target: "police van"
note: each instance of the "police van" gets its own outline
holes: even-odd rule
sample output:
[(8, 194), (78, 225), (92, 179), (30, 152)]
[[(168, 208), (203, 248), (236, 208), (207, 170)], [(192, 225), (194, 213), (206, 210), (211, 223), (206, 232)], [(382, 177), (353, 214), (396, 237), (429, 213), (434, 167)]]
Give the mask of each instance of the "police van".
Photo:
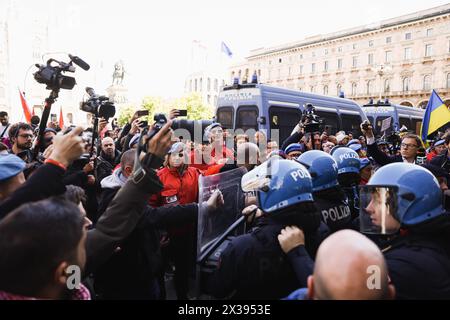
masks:
[(363, 110), (377, 133), (381, 132), (383, 120), (391, 118), (389, 130), (399, 131), (402, 126), (406, 126), (409, 131), (418, 135), (420, 134), (421, 125), (423, 120), (425, 110), (406, 106), (392, 104), (388, 101), (380, 102), (380, 101), (374, 104), (370, 102), (363, 106)]
[(240, 84), (235, 80), (235, 84), (223, 88), (219, 94), (217, 101), (216, 120), (226, 129), (240, 129), (245, 130), (252, 129), (266, 132), (268, 138), (271, 139), (271, 130), (278, 130), (280, 142), (284, 141), (291, 133), (300, 120), (306, 105), (311, 103), (315, 108), (315, 113), (323, 122), (319, 127), (320, 132), (326, 131), (330, 134), (334, 134), (338, 131), (343, 130), (347, 132), (351, 132), (355, 135), (360, 135), (360, 123), (367, 119), (361, 107), (352, 100), (341, 98), (303, 92), (295, 90), (260, 84), (253, 79), (252, 83)]

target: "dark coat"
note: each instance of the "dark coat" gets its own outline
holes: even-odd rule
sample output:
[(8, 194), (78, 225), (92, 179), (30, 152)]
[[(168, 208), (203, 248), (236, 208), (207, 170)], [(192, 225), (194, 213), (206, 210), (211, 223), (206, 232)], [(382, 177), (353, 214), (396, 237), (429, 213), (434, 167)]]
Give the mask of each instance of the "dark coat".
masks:
[[(158, 295), (154, 289), (154, 284), (162, 267), (162, 262), (160, 246), (160, 228), (166, 228), (193, 222), (197, 216), (197, 204), (186, 204), (188, 205), (165, 206), (154, 208), (147, 206), (143, 209), (143, 214), (133, 231), (118, 245), (119, 249), (101, 266), (95, 274), (95, 284), (96, 292), (104, 299), (157, 299)], [(115, 195), (121, 187), (103, 189), (100, 202), (100, 209), (108, 207), (108, 203)]]
[(447, 149), (444, 153), (437, 156), (433, 158), (430, 162), (430, 164), (443, 168), (448, 173), (450, 173), (450, 163), (448, 155), (448, 151)]
[[(303, 279), (313, 272), (310, 264), (306, 266), (307, 272), (300, 270), (298, 276), (295, 267), (281, 249), (277, 237), (286, 225), (274, 222), (264, 218), (260, 218), (257, 227), (249, 233), (233, 238), (228, 244), (221, 254), (219, 266), (208, 283), (208, 290), (217, 298), (229, 297), (233, 299), (279, 299), (284, 297), (294, 290), (304, 286)], [(308, 255), (313, 258), (320, 241), (318, 234), (309, 235), (305, 233)]]
[(115, 150), (115, 153), (114, 158), (111, 159), (105, 156), (105, 155), (102, 150), (100, 155), (97, 159), (96, 176), (97, 180), (99, 183), (106, 177), (111, 175), (114, 169), (120, 161), (121, 153), (117, 150)]
[(384, 253), (389, 272), (389, 275), (395, 287), (397, 299), (450, 299), (450, 259), (444, 247), (439, 242), (419, 237), (405, 236), (396, 238)]
[(378, 147), (376, 143), (374, 143), (370, 145), (367, 145), (367, 152), (368, 156), (373, 158), (378, 165), (383, 166), (387, 164), (398, 162), (403, 162), (403, 159), (401, 155), (388, 156), (378, 149)]

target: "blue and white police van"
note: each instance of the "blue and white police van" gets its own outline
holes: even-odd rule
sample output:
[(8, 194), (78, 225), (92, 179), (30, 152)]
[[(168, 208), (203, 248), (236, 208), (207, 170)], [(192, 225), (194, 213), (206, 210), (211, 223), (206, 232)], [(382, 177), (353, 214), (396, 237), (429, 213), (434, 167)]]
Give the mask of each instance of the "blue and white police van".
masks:
[(355, 136), (360, 135), (360, 123), (367, 119), (361, 107), (353, 101), (348, 99), (303, 92), (295, 90), (260, 84), (253, 79), (252, 83), (240, 84), (236, 81), (233, 85), (224, 87), (218, 95), (216, 110), (216, 120), (226, 129), (241, 129), (245, 131), (249, 129), (259, 130), (265, 132), (268, 138), (271, 139), (271, 130), (277, 129), (279, 133), (279, 141), (284, 141), (291, 133), (300, 120), (304, 109), (307, 104), (312, 104), (315, 109), (315, 114), (321, 118), (322, 122), (319, 129), (320, 132), (326, 131), (330, 134), (334, 134), (338, 131), (343, 130), (347, 132), (352, 132)]
[(383, 121), (391, 116), (391, 123), (390, 130), (399, 131), (402, 126), (406, 126), (410, 132), (414, 133), (419, 135), (421, 126), (423, 119), (425, 110), (411, 107), (393, 104), (388, 101), (372, 103), (370, 102), (362, 107), (365, 114), (377, 133), (380, 133)]

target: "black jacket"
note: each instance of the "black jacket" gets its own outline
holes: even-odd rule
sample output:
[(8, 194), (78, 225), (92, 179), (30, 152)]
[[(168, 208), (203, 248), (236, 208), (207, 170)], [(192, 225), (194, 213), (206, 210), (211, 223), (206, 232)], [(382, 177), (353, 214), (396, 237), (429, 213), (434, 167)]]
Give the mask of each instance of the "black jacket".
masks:
[[(285, 226), (265, 218), (259, 218), (257, 227), (249, 233), (233, 238), (228, 244), (221, 254), (219, 266), (207, 284), (208, 291), (218, 298), (228, 297), (234, 299), (281, 299), (296, 289), (306, 285), (302, 282), (312, 271), (310, 258), (307, 265), (303, 267), (306, 271), (299, 270), (298, 276), (294, 267), (280, 247), (277, 237)], [(318, 234), (309, 235), (305, 233), (308, 255), (313, 258), (320, 242)]]
[(286, 148), (288, 146), (293, 143), (299, 143), (303, 136), (303, 134), (298, 132), (295, 132), (290, 136), (283, 142), (281, 147), (280, 149), (284, 151)]
[(398, 162), (403, 162), (403, 160), (402, 156), (398, 155), (392, 156), (388, 156), (378, 149), (378, 147), (376, 143), (374, 143), (370, 145), (367, 145), (367, 152), (368, 156), (373, 158), (378, 165), (383, 166), (387, 164)]
[(406, 236), (395, 239), (384, 253), (389, 272), (389, 275), (395, 287), (397, 299), (450, 299), (450, 260), (445, 249), (439, 242), (421, 237)]
[(352, 226), (352, 211), (349, 205), (346, 195), (340, 188), (336, 187), (336, 188), (327, 189), (319, 192), (314, 193), (315, 204), (321, 214), (322, 222), (326, 224), (330, 230), (330, 232), (334, 232), (342, 229), (351, 228)]
[(448, 173), (450, 173), (450, 162), (448, 156), (448, 151), (447, 149), (444, 153), (437, 156), (433, 158), (430, 162), (430, 164), (443, 168)]
[[(96, 291), (102, 299), (157, 299), (157, 294), (151, 290), (156, 280), (156, 277), (162, 267), (162, 261), (160, 249), (160, 236), (159, 229), (180, 225), (192, 222), (196, 219), (198, 210), (197, 204), (187, 204), (189, 205), (166, 206), (155, 208), (148, 206), (143, 210), (143, 214), (136, 227), (127, 238), (120, 242), (119, 247), (111, 257), (98, 270), (95, 274), (95, 287)], [(109, 202), (120, 188), (107, 188), (103, 190), (100, 202), (100, 211), (107, 207)]]
[(114, 158), (111, 159), (105, 156), (105, 155), (102, 150), (100, 155), (97, 159), (96, 176), (99, 183), (106, 177), (112, 174), (112, 172), (115, 167), (120, 161), (121, 153), (117, 150), (115, 150), (115, 153)]

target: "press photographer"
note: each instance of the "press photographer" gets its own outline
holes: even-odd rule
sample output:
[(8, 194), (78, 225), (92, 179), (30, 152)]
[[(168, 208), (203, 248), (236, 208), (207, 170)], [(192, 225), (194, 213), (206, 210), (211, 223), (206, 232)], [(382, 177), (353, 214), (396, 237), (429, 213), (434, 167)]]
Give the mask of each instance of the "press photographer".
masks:
[(389, 156), (380, 151), (376, 143), (372, 125), (366, 119), (361, 125), (361, 130), (365, 136), (367, 140), (367, 150), (368, 156), (373, 158), (380, 166), (395, 162), (400, 162), (415, 163), (417, 157), (419, 152), (420, 147), (422, 147), (422, 142), (420, 138), (416, 135), (412, 134), (406, 134), (402, 139), (400, 145), (400, 155)]

